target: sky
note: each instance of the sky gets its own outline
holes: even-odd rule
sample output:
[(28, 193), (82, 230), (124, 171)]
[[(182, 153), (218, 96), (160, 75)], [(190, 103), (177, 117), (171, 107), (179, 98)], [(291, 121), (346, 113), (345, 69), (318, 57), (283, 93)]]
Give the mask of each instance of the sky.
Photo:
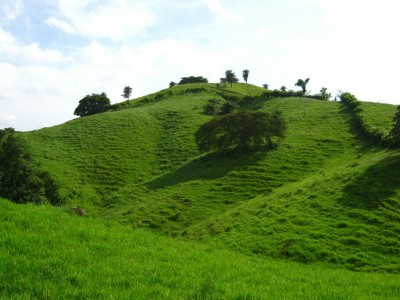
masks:
[(76, 117), (73, 113), (80, 100), (88, 94), (106, 92), (112, 103), (123, 102), (122, 89), (128, 85), (133, 88), (132, 99), (167, 88), (171, 81), (178, 82), (184, 76), (203, 76), (211, 82), (218, 82), (227, 70), (232, 70), (243, 83), (242, 70), (250, 70), (248, 82), (260, 86), (267, 83), (271, 89), (283, 87), (298, 90), (294, 85), (298, 79), (311, 78), (307, 89), (317, 94), (323, 86), (335, 96), (339, 90), (351, 92), (360, 100), (384, 103), (400, 104), (400, 90), (398, 83), (400, 68), (400, 1), (396, 0), (152, 0), (0, 0), (0, 128), (11, 127), (21, 131), (28, 131), (63, 123)]

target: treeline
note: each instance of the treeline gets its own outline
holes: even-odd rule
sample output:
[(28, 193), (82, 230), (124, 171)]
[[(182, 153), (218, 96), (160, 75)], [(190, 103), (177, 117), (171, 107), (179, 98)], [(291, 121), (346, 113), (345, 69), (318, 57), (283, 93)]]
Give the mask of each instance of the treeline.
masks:
[(0, 129), (0, 196), (17, 203), (25, 203), (29, 202), (37, 204), (48, 203), (55, 205), (63, 204), (63, 200), (59, 193), (59, 186), (51, 176), (49, 172), (41, 170), (37, 164), (35, 163), (27, 143), (17, 134), (13, 128)]
[(340, 94), (340, 99), (342, 103), (346, 105), (351, 111), (354, 118), (359, 128), (365, 137), (377, 144), (382, 146), (393, 147), (400, 147), (400, 106), (397, 107), (397, 111), (393, 118), (394, 125), (388, 135), (378, 128), (371, 126), (363, 116), (363, 110), (361, 106), (362, 102), (357, 99), (354, 95), (348, 92)]

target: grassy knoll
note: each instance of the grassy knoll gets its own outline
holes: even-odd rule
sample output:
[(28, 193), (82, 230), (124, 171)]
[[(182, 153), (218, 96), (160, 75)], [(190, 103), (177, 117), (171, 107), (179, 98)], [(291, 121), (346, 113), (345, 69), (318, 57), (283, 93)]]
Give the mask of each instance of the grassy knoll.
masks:
[(210, 98), (226, 98), (233, 94), (236, 101), (247, 95), (259, 95), (263, 89), (251, 85), (239, 84), (224, 89), (223, 93), (212, 84), (179, 86), (121, 104), (115, 111), (74, 120), (62, 125), (21, 134), (31, 143), (37, 160), (59, 180), (69, 205), (79, 204), (87, 210), (90, 216), (96, 216), (126, 224), (134, 228), (149, 228), (156, 232), (225, 247), (262, 256), (306, 262), (326, 262), (358, 270), (399, 272), (399, 195), (398, 153), (374, 148), (368, 142), (361, 139), (348, 109), (340, 103), (297, 98), (274, 99), (241, 103), (241, 107), (249, 107), (269, 112), (280, 110), (288, 123), (287, 137), (278, 148), (270, 151), (258, 151), (217, 155), (199, 155), (194, 140), (194, 132), (211, 117), (202, 114), (202, 108)]
[(333, 269), (323, 265), (306, 265), (268, 260), (224, 250), (219, 250), (206, 245), (197, 245), (159, 236), (144, 230), (133, 230), (127, 227), (90, 218), (69, 214), (61, 208), (47, 206), (19, 205), (0, 199), (0, 298), (5, 299), (158, 299), (397, 299), (400, 295), (399, 276), (387, 274), (356, 273), (340, 269)]

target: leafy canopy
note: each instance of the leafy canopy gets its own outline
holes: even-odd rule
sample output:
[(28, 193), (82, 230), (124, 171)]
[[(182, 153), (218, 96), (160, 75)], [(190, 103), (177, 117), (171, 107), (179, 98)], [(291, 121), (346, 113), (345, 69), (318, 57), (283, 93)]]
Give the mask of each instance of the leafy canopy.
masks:
[(79, 106), (75, 109), (74, 114), (80, 116), (80, 117), (92, 115), (103, 112), (107, 111), (107, 110), (110, 106), (110, 100), (107, 96), (106, 93), (102, 92), (104, 93), (98, 94), (92, 93), (91, 95), (87, 95), (82, 99), (79, 102)]
[(232, 70), (227, 70), (225, 73), (225, 78), (226, 82), (230, 83), (232, 88), (233, 83), (237, 83), (239, 81), (235, 74)]
[(205, 78), (201, 76), (192, 76), (188, 77), (182, 77), (179, 83), (180, 85), (184, 84), (197, 83), (208, 83), (208, 79)]
[(249, 73), (250, 71), (247, 69), (246, 69), (242, 71), (242, 74), (243, 78), (246, 83), (247, 84)]
[(0, 196), (15, 202), (20, 203), (32, 202), (38, 204), (44, 203), (48, 202), (52, 204), (60, 204), (63, 202), (58, 192), (58, 184), (51, 178), (49, 173), (39, 170), (33, 159), (28, 146), (25, 141), (18, 136), (13, 128), (7, 128), (0, 131)]
[(216, 117), (201, 126), (195, 135), (195, 140), (198, 146), (200, 152), (221, 152), (234, 149), (246, 150), (264, 145), (271, 147), (277, 142), (284, 138), (287, 126), (283, 117), (279, 112), (269, 113), (257, 111), (243, 111), (241, 112), (228, 114)]
[(308, 78), (304, 80), (302, 79), (298, 79), (298, 80), (295, 85), (296, 86), (300, 87), (302, 89), (303, 95), (306, 95), (307, 91), (306, 86), (307, 88), (308, 81), (309, 83), (310, 78)]
[(132, 93), (132, 89), (133, 91), (132, 87), (128, 86), (125, 86), (123, 90), (123, 94), (121, 96), (125, 98), (126, 100), (130, 100), (129, 99)]

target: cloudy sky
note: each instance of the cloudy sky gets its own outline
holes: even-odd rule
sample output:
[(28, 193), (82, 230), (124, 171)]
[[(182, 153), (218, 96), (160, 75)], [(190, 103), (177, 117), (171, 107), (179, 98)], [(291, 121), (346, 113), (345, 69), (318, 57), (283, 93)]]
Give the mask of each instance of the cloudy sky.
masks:
[(18, 130), (31, 130), (62, 123), (74, 117), (73, 112), (79, 102), (86, 94), (106, 92), (113, 103), (124, 101), (121, 96), (124, 85), (133, 86), (133, 98), (167, 88), (170, 81), (179, 81), (181, 77), (194, 75), (207, 77), (210, 82), (217, 82), (227, 69), (233, 70), (240, 78), (243, 69), (250, 69), (249, 82), (260, 86), (266, 82), (272, 88), (286, 87), (295, 89), (294, 83), (300, 78), (310, 78), (309, 89), (316, 93), (324, 86), (333, 94), (340, 90), (353, 92), (360, 100), (400, 104), (400, 89), (398, 85), (400, 66), (400, 1), (396, 0), (150, 0), (0, 0), (0, 128), (12, 126)]

